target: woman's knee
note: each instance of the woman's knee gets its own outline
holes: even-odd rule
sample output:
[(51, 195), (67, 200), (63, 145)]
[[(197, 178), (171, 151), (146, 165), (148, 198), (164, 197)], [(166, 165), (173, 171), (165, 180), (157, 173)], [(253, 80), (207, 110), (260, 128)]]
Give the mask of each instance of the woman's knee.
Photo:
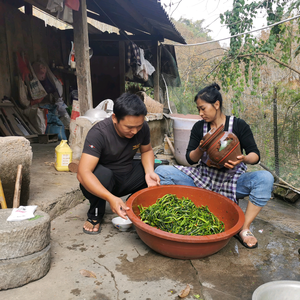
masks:
[(272, 191), (273, 190), (274, 178), (272, 174), (270, 172), (266, 171), (259, 171), (258, 184), (261, 184), (264, 188)]
[(163, 177), (169, 174), (172, 174), (172, 171), (174, 171), (174, 167), (170, 165), (162, 165), (158, 166), (155, 170), (155, 173), (159, 175), (161, 177)]

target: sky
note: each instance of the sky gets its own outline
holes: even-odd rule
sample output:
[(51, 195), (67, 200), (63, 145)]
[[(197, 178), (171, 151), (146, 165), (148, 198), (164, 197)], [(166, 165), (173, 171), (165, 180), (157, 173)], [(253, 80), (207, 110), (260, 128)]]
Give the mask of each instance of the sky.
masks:
[[(192, 19), (193, 21), (200, 20), (204, 20), (203, 24), (204, 28), (207, 27), (207, 29), (212, 30), (209, 34), (213, 40), (216, 40), (228, 37), (230, 36), (229, 32), (225, 25), (220, 23), (219, 14), (232, 9), (233, 0), (160, 0), (163, 7), (169, 16), (177, 20), (181, 17), (184, 17), (188, 19)], [(263, 17), (259, 17), (254, 23), (254, 27), (251, 29), (260, 28), (265, 25), (264, 22)], [(230, 42), (230, 39), (227, 39), (219, 42), (221, 45), (228, 46)], [(169, 2), (173, 3), (170, 10)]]
[[(232, 10), (232, 0), (167, 0), (161, 0), (161, 3), (168, 15), (176, 20), (177, 20), (181, 17), (184, 17), (188, 19), (192, 19), (193, 21), (200, 20), (205, 20), (203, 24), (204, 28), (207, 27), (207, 29), (211, 30), (210, 35), (213, 40), (227, 37), (229, 36), (229, 32), (225, 26), (220, 23), (219, 15), (227, 10)], [(229, 39), (224, 41), (220, 41), (221, 45), (229, 43)], [(171, 1), (173, 4), (170, 9), (169, 5)], [(164, 6), (167, 5), (167, 7)]]

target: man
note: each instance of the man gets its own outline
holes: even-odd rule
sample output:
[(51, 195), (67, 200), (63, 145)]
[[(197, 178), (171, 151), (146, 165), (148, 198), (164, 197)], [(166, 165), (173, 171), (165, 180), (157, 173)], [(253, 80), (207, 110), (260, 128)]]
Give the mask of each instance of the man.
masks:
[[(112, 116), (97, 123), (91, 128), (87, 135), (84, 146), (78, 169), (77, 177), (80, 183), (80, 187), (84, 195), (90, 202), (90, 207), (87, 214), (88, 218), (84, 224), (83, 231), (88, 234), (98, 234), (101, 230), (100, 224), (103, 218), (105, 212), (106, 200), (109, 204), (113, 212), (126, 219), (126, 211), (129, 209), (120, 197), (121, 197), (147, 187), (159, 185), (160, 181), (159, 177), (154, 171), (154, 154), (150, 142), (150, 132), (148, 124), (144, 119), (147, 112), (146, 106), (140, 98), (134, 94), (124, 93), (115, 101)], [(133, 158), (139, 148), (141, 155), (141, 161), (134, 161)]]

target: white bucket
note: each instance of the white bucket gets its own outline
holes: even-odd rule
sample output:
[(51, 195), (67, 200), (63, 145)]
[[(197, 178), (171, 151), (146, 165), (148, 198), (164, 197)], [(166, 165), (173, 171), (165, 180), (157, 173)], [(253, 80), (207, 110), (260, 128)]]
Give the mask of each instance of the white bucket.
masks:
[(175, 158), (176, 160), (179, 165), (189, 166), (189, 164), (185, 158), (187, 146), (188, 146), (190, 135), (191, 130), (194, 124), (201, 119), (199, 115), (194, 115), (188, 114), (190, 115), (176, 114), (171, 114), (170, 117), (173, 121), (174, 148), (175, 150)]
[(299, 300), (300, 298), (300, 281), (299, 281), (280, 280), (282, 281), (274, 281), (266, 283), (258, 287), (254, 292), (252, 296), (252, 300)]

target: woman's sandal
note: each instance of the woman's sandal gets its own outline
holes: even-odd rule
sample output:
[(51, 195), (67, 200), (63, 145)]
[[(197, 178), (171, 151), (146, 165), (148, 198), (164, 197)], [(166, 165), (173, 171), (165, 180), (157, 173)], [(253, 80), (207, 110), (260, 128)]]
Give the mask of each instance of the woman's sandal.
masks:
[(254, 236), (249, 229), (245, 229), (241, 231), (234, 236), (234, 237), (238, 239), (243, 246), (250, 249), (256, 248), (258, 245), (258, 241), (255, 245), (251, 246), (248, 246), (246, 242), (243, 240), (247, 237), (254, 237)]
[[(101, 231), (101, 226), (99, 225), (99, 227), (97, 231), (90, 231), (89, 231), (84, 228), (83, 227), (83, 232), (87, 234), (95, 235), (100, 233)], [(92, 225), (93, 225), (93, 226), (92, 230), (96, 227), (95, 226), (101, 223), (99, 222), (101, 221), (96, 220), (92, 220), (88, 218), (87, 221), (88, 222)]]

